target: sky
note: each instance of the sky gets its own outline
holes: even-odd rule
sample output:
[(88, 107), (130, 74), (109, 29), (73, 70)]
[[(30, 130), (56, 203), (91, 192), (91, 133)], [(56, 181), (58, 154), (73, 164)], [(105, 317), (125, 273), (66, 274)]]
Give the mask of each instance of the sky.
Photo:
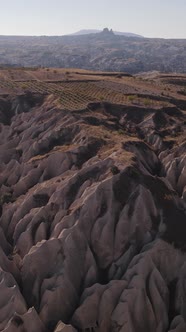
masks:
[(0, 0), (0, 35), (63, 35), (72, 33), (84, 29), (102, 29), (106, 27), (111, 28), (116, 31), (137, 33), (146, 37), (175, 38), (186, 38), (186, 0)]

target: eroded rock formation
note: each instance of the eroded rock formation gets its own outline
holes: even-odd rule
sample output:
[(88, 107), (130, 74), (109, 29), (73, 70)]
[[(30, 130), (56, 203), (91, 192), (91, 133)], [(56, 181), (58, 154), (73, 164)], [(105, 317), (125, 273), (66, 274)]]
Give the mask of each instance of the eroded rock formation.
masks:
[(163, 332), (168, 331), (180, 332), (186, 330), (186, 164), (185, 117), (184, 110), (174, 107), (154, 109), (138, 107), (113, 105), (105, 103), (89, 104), (87, 109), (74, 112), (58, 109), (50, 96), (33, 95), (29, 96), (3, 96), (0, 101), (1, 120), (0, 129), (0, 186), (0, 207), (1, 211), (0, 234), (0, 331), (7, 332), (65, 332), (82, 331)]

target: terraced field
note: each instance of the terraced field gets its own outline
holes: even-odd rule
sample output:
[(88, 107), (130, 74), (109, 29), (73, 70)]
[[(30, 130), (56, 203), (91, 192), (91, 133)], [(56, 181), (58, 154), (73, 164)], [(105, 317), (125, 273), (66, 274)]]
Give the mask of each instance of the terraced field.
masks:
[[(169, 106), (171, 93), (177, 94), (178, 92), (168, 79), (166, 76), (159, 76), (159, 80), (155, 81), (149, 80), (139, 77), (133, 77), (126, 74), (110, 73), (95, 73), (83, 71), (82, 72), (74, 71), (66, 71), (61, 69), (57, 70), (41, 69), (34, 70), (24, 69), (12, 69), (11, 71), (4, 70), (0, 70), (0, 94), (8, 94), (10, 93), (21, 94), (27, 91), (45, 94), (51, 94), (55, 96), (63, 109), (74, 110), (78, 110), (84, 108), (91, 102), (100, 102), (104, 101), (116, 104), (134, 104), (147, 107), (154, 107)], [(184, 86), (182, 88), (184, 91)]]

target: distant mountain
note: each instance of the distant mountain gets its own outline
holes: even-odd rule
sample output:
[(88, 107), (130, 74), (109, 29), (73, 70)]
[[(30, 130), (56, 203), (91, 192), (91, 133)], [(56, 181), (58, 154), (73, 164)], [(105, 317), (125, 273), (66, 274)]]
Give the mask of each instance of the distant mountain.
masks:
[(92, 29), (84, 29), (82, 30), (81, 30), (71, 34), (69, 35), (75, 35), (73, 36), (78, 35), (79, 36), (80, 35), (84, 35), (89, 34), (102, 32), (100, 30)]
[[(101, 30), (93, 29), (85, 29), (81, 30), (72, 34), (69, 35), (77, 36), (90, 34), (99, 33), (103, 32)], [(135, 37), (144, 38), (143, 36), (129, 32), (125, 32), (113, 31), (115, 35), (117, 35), (129, 37)]]

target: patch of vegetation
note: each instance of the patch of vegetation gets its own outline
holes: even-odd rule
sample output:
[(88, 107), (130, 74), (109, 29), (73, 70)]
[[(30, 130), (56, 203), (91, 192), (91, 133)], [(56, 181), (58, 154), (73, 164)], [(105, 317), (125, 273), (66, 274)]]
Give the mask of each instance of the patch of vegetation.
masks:
[(116, 167), (115, 165), (110, 168), (110, 169), (113, 175), (115, 175), (119, 173), (120, 173), (120, 172), (117, 166)]
[(5, 193), (1, 195), (0, 200), (0, 206), (1, 206), (5, 203), (13, 203), (15, 201), (12, 196), (12, 193)]
[(137, 96), (135, 95), (129, 95), (127, 99), (128, 99), (129, 102), (134, 102), (136, 100)]
[(151, 100), (149, 98), (145, 98), (144, 103), (145, 106), (150, 106), (151, 104)]
[(124, 135), (125, 134), (124, 130), (120, 129), (116, 132), (120, 135)]

